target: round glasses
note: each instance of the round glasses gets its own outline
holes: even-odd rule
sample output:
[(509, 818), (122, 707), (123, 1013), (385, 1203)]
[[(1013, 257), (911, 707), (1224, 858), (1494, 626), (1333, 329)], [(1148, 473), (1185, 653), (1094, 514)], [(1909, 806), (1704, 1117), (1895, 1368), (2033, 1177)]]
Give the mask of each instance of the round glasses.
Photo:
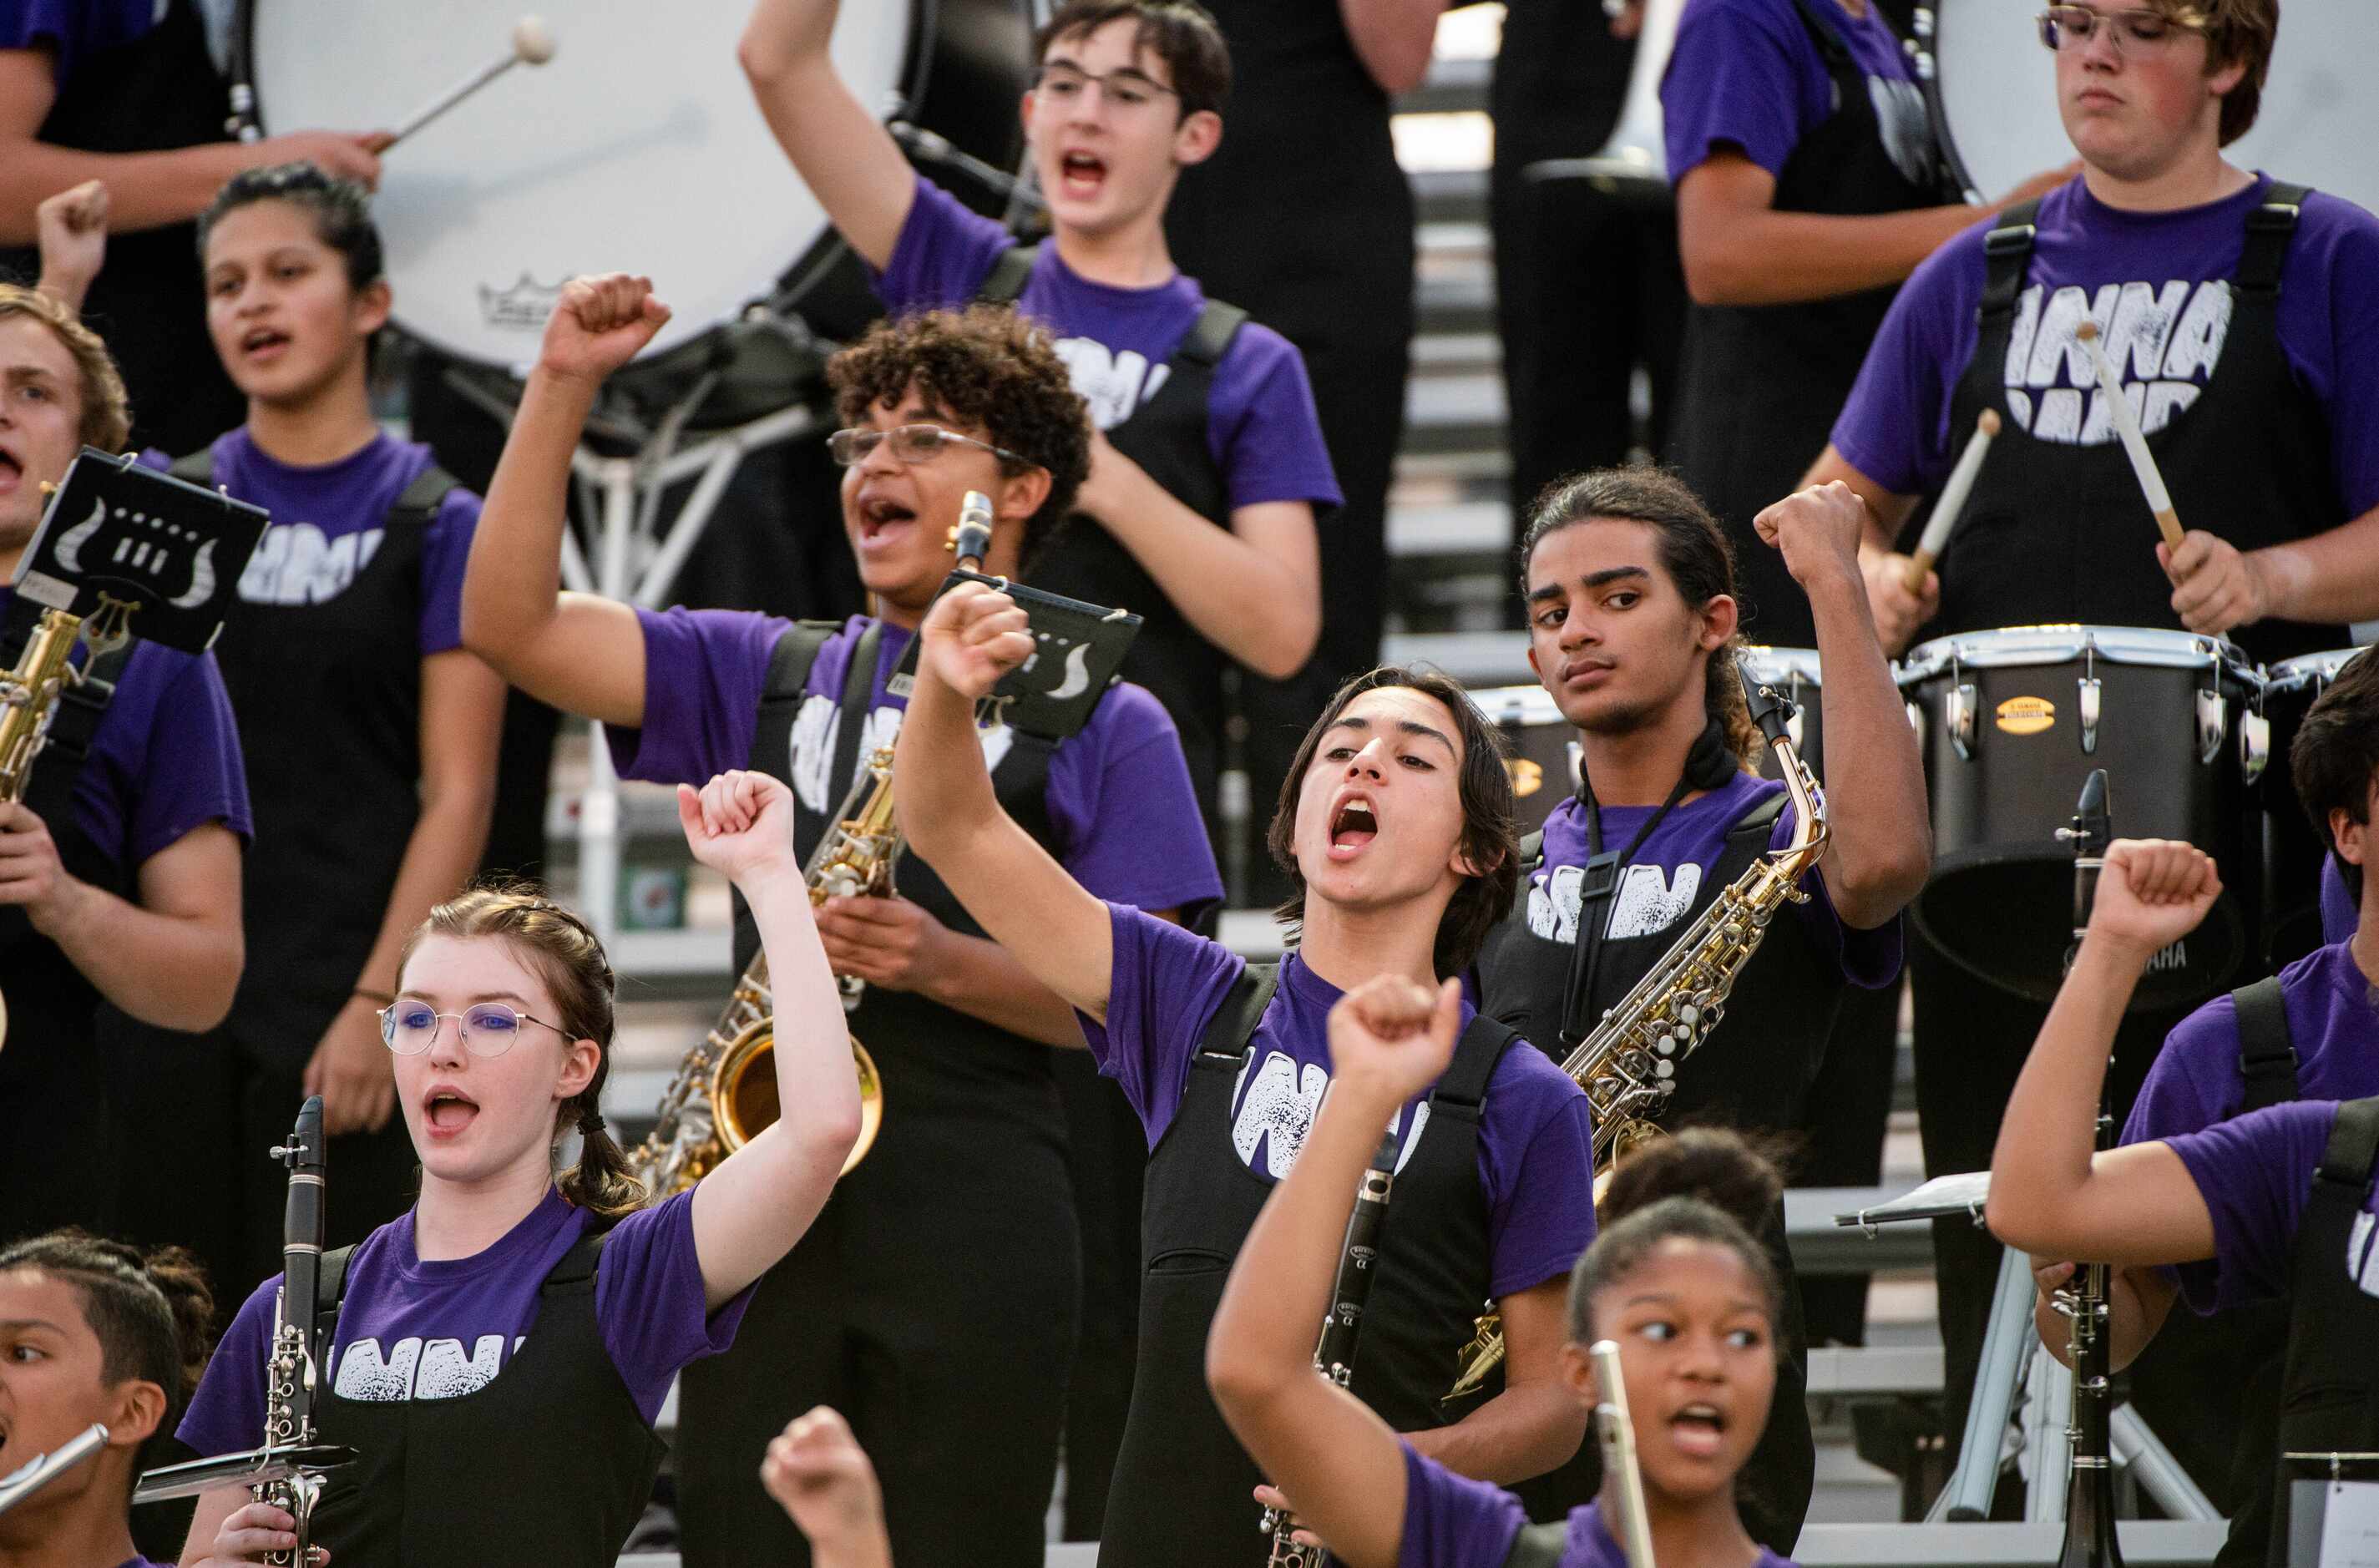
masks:
[(418, 1055), (431, 1050), (448, 1019), (457, 1023), (463, 1046), (472, 1055), (482, 1057), (500, 1056), (513, 1045), (523, 1023), (534, 1023), (567, 1036), (562, 1029), (502, 1004), (484, 1003), (471, 1007), (459, 1015), (440, 1013), (423, 1002), (401, 1000), (379, 1011), (384, 1043), (397, 1055)]
[(911, 424), (886, 430), (865, 427), (836, 430), (827, 438), (827, 452), (841, 466), (856, 466), (888, 440), (892, 454), (904, 465), (930, 460), (948, 445), (961, 445), (989, 452), (1004, 462), (1024, 467), (1038, 466), (1018, 453), (931, 424)]

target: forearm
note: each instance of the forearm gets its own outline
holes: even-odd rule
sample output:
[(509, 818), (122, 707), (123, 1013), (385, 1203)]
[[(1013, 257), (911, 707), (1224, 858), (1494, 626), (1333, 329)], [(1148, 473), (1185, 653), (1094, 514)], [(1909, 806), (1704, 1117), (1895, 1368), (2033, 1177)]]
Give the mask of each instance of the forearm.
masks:
[(1087, 1046), (1071, 1007), (1033, 975), (1008, 950), (989, 940), (953, 933), (943, 959), (926, 978), (921, 991), (932, 1000), (1007, 1031), (1050, 1046), (1083, 1049)]
[(2310, 537), (2250, 552), (2249, 561), (2269, 582), (2270, 617), (2310, 622), (2350, 622), (2379, 618), (2379, 508), (2374, 508), (2348, 523)]
[(1955, 205), (1854, 217), (1737, 206), (1680, 227), (1687, 283), (1695, 302), (1708, 306), (1770, 306), (1822, 300), (1890, 285), (1902, 281), (1942, 243), (1983, 216), (1981, 209)]
[(1890, 551), (1900, 530), (1920, 498), (1891, 493), (1855, 467), (1830, 442), (1802, 478), (1797, 488), (1817, 488), (1839, 479), (1867, 501), (1868, 514), (1864, 526), (1861, 553), (1864, 557), (1869, 550)]
[[(2110, 1370), (2120, 1372), (2131, 1364), (2159, 1332), (2171, 1300), (2171, 1288), (2160, 1283), (2144, 1288), (2141, 1270), (2120, 1268), (2110, 1271), (2107, 1326)], [(2035, 1326), (2043, 1345), (2059, 1363), (2071, 1368), (2070, 1321), (2050, 1300), (2035, 1295)], [(2154, 1305), (2145, 1297), (2148, 1289), (2159, 1290), (2162, 1299)]]
[(805, 63), (827, 57), (839, 0), (757, 0), (739, 43), (739, 58), (748, 75), (759, 80)]
[[(745, 892), (767, 961), (777, 1032), (774, 1063), (784, 1122), (803, 1145), (820, 1144), (856, 1130), (860, 1095), (848, 1045), (848, 1024), (839, 987), (827, 964), (815, 928), (807, 889), (796, 868), (791, 868)], [(838, 1169), (849, 1144), (848, 1137), (833, 1156)]]
[(230, 1008), (245, 956), (235, 886), (226, 910), (203, 915), (170, 915), (151, 911), (89, 884), (69, 878), (55, 915), (38, 924), (106, 1000), (144, 1023), (186, 1031), (201, 1031), (219, 1024)]
[(2094, 935), (2086, 936), (2029, 1055), (2006, 1109), (1994, 1153), (1987, 1212), (1988, 1227), (2003, 1243), (2043, 1255), (2070, 1257), (2089, 1248), (2071, 1245), (2072, 1221), (2091, 1177), (2100, 1093), (2115, 1033), (2149, 957)]
[(105, 180), (109, 192), (108, 227), (115, 233), (132, 233), (187, 221), (205, 209), (223, 184), (254, 160), (245, 143), (212, 143), (165, 151), (120, 154), (83, 151), (27, 139), (0, 145), (0, 245), (27, 246), (35, 243), (34, 211), (38, 204), (50, 196), (93, 178)]
[(1170, 602), (1202, 636), (1240, 663), (1270, 678), (1284, 679), (1301, 668), (1313, 650), (1321, 624), (1318, 546), (1308, 560), (1292, 566), (1253, 545), (1230, 528), (1216, 526), (1168, 492), (1136, 464), (1123, 460), (1085, 506), (1155, 582)]
[(880, 1526), (863, 1538), (846, 1541), (810, 1540), (812, 1568), (894, 1568), (888, 1538)]
[(51, 296), (77, 313), (80, 312), (96, 273), (75, 271), (54, 266), (44, 256), (42, 268), (36, 283), (37, 291)]
[(1808, 590), (1822, 669), (1826, 672), (1825, 718), (1829, 753), (1848, 766), (1829, 768), (1826, 780), (1830, 841), (1821, 870), (1837, 911), (1847, 924), (1869, 930), (1891, 920), (1921, 890), (1931, 863), (1928, 806), (1921, 754), (1878, 634), (1863, 579), (1848, 565), (1838, 576), (1829, 575)]
[(1509, 1486), (1556, 1468), (1575, 1455), (1585, 1433), (1587, 1414), (1576, 1399), (1557, 1384), (1540, 1382), (1511, 1387), (1454, 1425), (1404, 1434), (1413, 1449), (1463, 1476)]
[(894, 767), (896, 816), (902, 833), (915, 851), (948, 880), (953, 870), (963, 879), (967, 869), (963, 844), (976, 827), (1002, 814), (976, 730), (972, 706), (961, 694), (930, 670), (920, 670), (897, 739)]
[(541, 369), (531, 371), (490, 484), (470, 549), (462, 598), (462, 630), (466, 645), (506, 679), (547, 701), (554, 698), (537, 689), (522, 657), (559, 615), (562, 553), (573, 460), (598, 391), (597, 384)]
[(1446, 8), (1445, 0), (1340, 0), (1341, 18), (1358, 56), (1379, 87), (1391, 95), (1411, 90), (1423, 80), (1431, 56), (1438, 17)]

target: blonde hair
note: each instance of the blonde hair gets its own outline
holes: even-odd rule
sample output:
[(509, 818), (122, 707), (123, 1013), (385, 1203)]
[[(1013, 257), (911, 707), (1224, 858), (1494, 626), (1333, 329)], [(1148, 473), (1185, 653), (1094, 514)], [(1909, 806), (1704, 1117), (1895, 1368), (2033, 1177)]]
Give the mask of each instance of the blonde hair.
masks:
[(600, 1097), (610, 1067), (616, 980), (598, 936), (584, 920), (526, 884), (500, 884), (475, 887), (434, 908), (406, 943), (397, 965), (400, 976), (422, 940), (429, 936), (502, 938), (535, 964), (552, 995), (560, 1017), (554, 1020), (572, 1040), (592, 1040), (599, 1049), (598, 1064), (590, 1083), (558, 1110), (553, 1136), (558, 1139), (565, 1124), (581, 1128), (582, 1147), (579, 1164), (560, 1173), (556, 1183), (565, 1199), (610, 1222), (643, 1208), (649, 1195), (627, 1165), (625, 1153), (600, 1121)]
[(130, 439), (131, 418), (128, 396), (123, 379), (103, 339), (81, 321), (76, 312), (62, 301), (37, 289), (0, 282), (0, 320), (26, 316), (44, 325), (74, 358), (79, 376), (81, 398), (79, 435), (83, 443), (112, 453), (123, 451)]

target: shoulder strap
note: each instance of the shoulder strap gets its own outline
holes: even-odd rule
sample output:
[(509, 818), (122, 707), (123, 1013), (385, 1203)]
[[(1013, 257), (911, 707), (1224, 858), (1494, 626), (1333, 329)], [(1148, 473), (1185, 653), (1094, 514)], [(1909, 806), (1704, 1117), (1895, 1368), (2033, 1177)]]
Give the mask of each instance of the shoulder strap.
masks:
[(390, 522), (425, 527), (434, 520), (449, 494), (461, 487), (461, 482), (433, 462), (403, 490), (392, 506), (388, 514)]
[(168, 467), (170, 476), (206, 488), (212, 488), (214, 470), (212, 446), (209, 445), (175, 460)]
[(2037, 231), (2038, 198), (2006, 209), (1985, 238), (1987, 281), (1978, 309), (1984, 319), (2011, 311), (2023, 289)]
[(1853, 57), (1832, 18), (1823, 13), (1835, 8), (1829, 5), (1822, 9), (1811, 0), (1797, 0), (1797, 8), (1821, 55), (1830, 70), (1837, 70), (1845, 64), (1852, 62)]
[(2358, 1200), (2370, 1183), (2374, 1163), (2379, 1163), (2379, 1096), (2339, 1103), (2316, 1179), (2349, 1186)]
[(2240, 1045), (2240, 1065), (2245, 1087), (2240, 1115), (2300, 1099), (2299, 1062), (2294, 1050), (2279, 978), (2276, 974), (2232, 992)]
[(2276, 295), (2287, 251), (2296, 228), (2304, 199), (2311, 193), (2308, 186), (2275, 182), (2266, 194), (2265, 199), (2247, 214), (2245, 244), (2233, 285), (2241, 292), (2264, 296)]
[(794, 622), (791, 629), (779, 637), (772, 652), (764, 692), (764, 700), (799, 695), (803, 690), (818, 653), (839, 627), (838, 622), (804, 620)]
[(1489, 1083), (1505, 1053), (1521, 1039), (1516, 1029), (1482, 1012), (1475, 1015), (1458, 1042), (1453, 1059), (1429, 1098), (1432, 1105), (1443, 1104), (1470, 1110), (1482, 1104)]
[(1519, 858), (1523, 877), (1542, 864), (1544, 858), (1544, 831), (1540, 828), (1531, 831), (1521, 838), (1519, 845)]
[(1234, 1061), (1244, 1056), (1277, 986), (1281, 965), (1250, 962), (1247, 964), (1208, 1024), (1200, 1041), (1199, 1055), (1228, 1057)]
[(1567, 1544), (1568, 1524), (1564, 1520), (1522, 1526), (1502, 1568), (1560, 1568)]
[(540, 1287), (540, 1294), (549, 1294), (584, 1284), (595, 1277), (602, 1250), (610, 1230), (607, 1227), (583, 1236), (549, 1272)]
[(848, 789), (857, 774), (862, 740), (865, 730), (868, 706), (874, 693), (874, 673), (882, 639), (883, 623), (872, 621), (852, 645), (839, 703), (832, 771), (828, 776), (831, 790)]
[(1240, 330), (1250, 318), (1245, 309), (1221, 301), (1208, 300), (1191, 329), (1175, 352), (1174, 358), (1193, 361), (1210, 369), (1219, 365)]
[(1789, 791), (1780, 790), (1767, 795), (1740, 818), (1728, 830), (1729, 838), (1756, 833), (1764, 838), (1770, 835), (1790, 798)]
[(326, 1353), (335, 1342), (335, 1332), (354, 1247), (350, 1246), (325, 1252), (320, 1260), (318, 1274), (318, 1309), (316, 1321), (316, 1334), (319, 1353)]
[(1013, 304), (1019, 299), (1029, 280), (1038, 251), (1036, 246), (1020, 245), (1007, 249), (996, 260), (977, 293), (977, 302), (988, 304)]

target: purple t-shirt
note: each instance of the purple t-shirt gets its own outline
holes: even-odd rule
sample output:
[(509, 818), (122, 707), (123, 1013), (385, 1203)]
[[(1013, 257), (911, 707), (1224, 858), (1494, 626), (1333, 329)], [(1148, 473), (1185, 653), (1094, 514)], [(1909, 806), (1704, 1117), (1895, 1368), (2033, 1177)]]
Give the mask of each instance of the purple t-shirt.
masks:
[[(2019, 298), (2003, 378), (2008, 414), (2037, 440), (2097, 446), (2118, 440), (2075, 327), (2094, 320), (2145, 432), (2154, 435), (2195, 401), (2220, 362), (2232, 310), (2230, 282), (2242, 257), (2247, 214), (2264, 199), (2271, 180), (2260, 175), (2245, 191), (2201, 207), (2156, 214), (2119, 211), (2098, 201), (2078, 177), (2043, 199), (2028, 282)], [(1987, 219), (1961, 233), (1923, 262), (1899, 294), (1873, 344), (1831, 437), (1844, 459), (1888, 491), (1910, 496), (1937, 488), (1955, 461), (1950, 420), (1953, 392), (1977, 349)], [(2340, 199), (2315, 192), (2306, 199), (2283, 267), (2276, 319), (2279, 345), (2293, 374), (2327, 412), (2334, 477), (2349, 518), (2379, 505), (2379, 218)], [(2337, 525), (2339, 519), (2302, 519), (2308, 533)]]
[[(469, 1258), (425, 1261), (415, 1251), (413, 1211), (373, 1231), (351, 1256), (328, 1375), (329, 1387), (344, 1400), (375, 1403), (458, 1397), (490, 1383), (535, 1328), (543, 1280), (586, 1233), (593, 1217), (549, 1188), (540, 1203), (494, 1244)], [(595, 1309), (604, 1346), (647, 1423), (656, 1419), (674, 1374), (688, 1362), (729, 1348), (751, 1295), (747, 1289), (714, 1312), (708, 1309), (694, 1244), (689, 1191), (622, 1219), (608, 1235), (596, 1273)], [(245, 1300), (214, 1353), (176, 1435), (202, 1457), (242, 1451), (257, 1444), (263, 1424), (263, 1370), (282, 1276), (274, 1275)]]
[(2355, 899), (2349, 891), (2335, 856), (2325, 854), (2320, 882), (2319, 905), (2323, 942), (2331, 944), (2349, 941), (2359, 923), (2359, 910)]
[(55, 52), (54, 81), (62, 90), (80, 62), (92, 54), (135, 42), (155, 27), (163, 8), (153, 0), (6, 0), (0, 4), (0, 49), (42, 48)]
[[(1157, 393), (1169, 374), (1168, 362), (1207, 303), (1196, 281), (1177, 273), (1165, 283), (1141, 289), (1118, 288), (1081, 278), (1064, 264), (1054, 240), (1044, 240), (1017, 307), (1048, 327), (1098, 429), (1115, 428)], [(1301, 356), (1280, 334), (1251, 320), (1240, 329), (1214, 375), (1208, 399), (1207, 444), (1234, 508), (1274, 501), (1309, 501), (1320, 509), (1341, 501)], [(975, 298), (1000, 258), (1018, 242), (1004, 226), (968, 209), (921, 175), (912, 207), (876, 289), (890, 311), (900, 313), (964, 306)]]
[[(199, 826), (220, 821), (246, 840), (252, 832), (247, 781), (235, 721), (212, 652), (195, 656), (136, 638), (72, 791), (75, 825), (94, 848), (127, 874)], [(13, 597), (13, 587), (0, 585), (0, 614), (5, 614)]]
[[(1491, 1293), (1503, 1297), (1566, 1273), (1594, 1237), (1589, 1110), (1582, 1091), (1540, 1051), (1515, 1047), (1504, 1054), (1491, 1079), (1479, 1126), (1477, 1164), (1489, 1212)], [(1226, 947), (1119, 904), (1111, 908), (1115, 956), (1105, 1022), (1080, 1018), (1100, 1071), (1117, 1080), (1141, 1120), (1153, 1150), (1181, 1105), (1199, 1042), (1246, 964)], [(1261, 1177), (1277, 1181), (1292, 1170), (1330, 1080), (1327, 1015), (1343, 992), (1310, 971), (1293, 951), (1284, 958), (1279, 984), (1254, 1034), (1250, 1069), (1234, 1087), (1232, 1138), (1238, 1161)], [(1399, 1115), (1399, 1168), (1408, 1161), (1429, 1124), (1425, 1094)], [(1462, 1017), (1466, 1028), (1475, 1012), (1466, 1000)]]
[[(384, 432), (346, 459), (317, 466), (287, 465), (260, 450), (244, 427), (226, 432), (213, 443), (214, 482), (235, 498), (264, 508), (272, 518), (243, 573), (238, 589), (244, 602), (272, 607), (330, 603), (344, 594), (382, 543), (387, 514), (406, 488), (435, 460), (426, 444), (400, 441)], [(480, 497), (458, 486), (450, 492), (426, 530), (419, 571), (421, 609), (417, 649), (424, 657), (461, 646), (460, 607), (464, 573), (482, 504)], [(142, 462), (161, 469), (168, 465), (163, 453), (143, 452)]]
[[(1832, 74), (1794, 0), (1688, 0), (1660, 90), (1670, 179), (1680, 182), (1721, 146), (1731, 145), (1777, 177), (1801, 140), (1837, 113)], [(1860, 18), (1838, 7), (1830, 19), (1864, 77), (1887, 153), (1909, 181), (1926, 185), (1932, 180), (1933, 142), (1926, 108), (1898, 36), (1871, 3)]]
[[(1490, 1483), (1462, 1477), (1416, 1452), (1408, 1442), (1403, 1444), (1407, 1487), (1399, 1568), (1479, 1568), (1503, 1562), (1528, 1520), (1518, 1498)], [(1569, 1514), (1567, 1539), (1560, 1561), (1562, 1568), (1626, 1568), (1626, 1554), (1601, 1520), (1599, 1501)], [(1755, 1568), (1793, 1568), (1789, 1562), (1762, 1549)]]
[[(1685, 920), (1722, 851), (1729, 828), (1765, 799), (1784, 790), (1782, 783), (1741, 773), (1724, 787), (1673, 808), (1636, 851), (1611, 898), (1607, 939), (1651, 935), (1676, 927)], [(1575, 942), (1584, 866), (1589, 857), (1586, 812), (1574, 796), (1556, 807), (1543, 826), (1544, 862), (1529, 874), (1528, 922), (1535, 935), (1565, 945)], [(1869, 931), (1845, 926), (1834, 910), (1820, 871), (1813, 870), (1801, 880), (1809, 900), (1792, 906), (1820, 947), (1835, 956), (1846, 979), (1866, 989), (1880, 988), (1897, 979), (1902, 962), (1901, 923), (1897, 918)], [(1604, 806), (1600, 812), (1605, 850), (1624, 850), (1657, 806)], [(1769, 843), (1775, 849), (1791, 843), (1797, 815), (1788, 800), (1774, 824)]]
[[(2297, 1057), (2301, 1095), (2305, 1100), (2328, 1102), (2379, 1094), (2379, 999), (2344, 943), (2317, 948), (2281, 971), (2282, 1000)], [(2195, 1010), (2168, 1034), (2144, 1081), (2122, 1132), (2122, 1144), (2178, 1140), (2238, 1116), (2245, 1096), (2235, 1002), (2225, 993)], [(2193, 1305), (2210, 1304), (2216, 1297), (2216, 1265), (2192, 1261), (2174, 1271)]]
[[(2295, 1240), (2338, 1108), (2336, 1101), (2306, 1100), (2276, 1105), (2166, 1140), (2184, 1163), (2214, 1221), (2215, 1250), (2211, 1264), (2182, 1272), (2183, 1289), (2192, 1308), (2203, 1313), (2288, 1295)], [(2370, 1295), (2379, 1295), (2379, 1260), (2373, 1255), (2379, 1224), (2372, 1197), (2366, 1193), (2363, 1216), (2355, 1225), (2348, 1256), (2338, 1260)]]
[[(1073, 877), (1095, 896), (1148, 909), (1181, 909), (1188, 919), (1223, 892), (1173, 722), (1147, 690), (1125, 682), (1110, 689), (1081, 730), (1059, 745), (1050, 758), (1045, 798), (1057, 841), (1048, 846)], [(789, 621), (743, 610), (638, 609), (646, 652), (646, 728), (607, 729), (615, 764), (623, 778), (696, 784), (749, 762), (770, 657)], [(819, 650), (805, 684), (806, 699), (793, 727), (787, 774), (802, 804), (819, 814), (836, 810), (850, 780), (829, 778), (841, 719), (839, 704), (853, 649), (868, 621), (855, 616)], [(888, 624), (882, 634), (863, 751), (892, 743), (906, 704), (885, 689), (911, 634)], [(985, 759), (996, 772), (1009, 745), (1007, 730), (984, 730)]]

